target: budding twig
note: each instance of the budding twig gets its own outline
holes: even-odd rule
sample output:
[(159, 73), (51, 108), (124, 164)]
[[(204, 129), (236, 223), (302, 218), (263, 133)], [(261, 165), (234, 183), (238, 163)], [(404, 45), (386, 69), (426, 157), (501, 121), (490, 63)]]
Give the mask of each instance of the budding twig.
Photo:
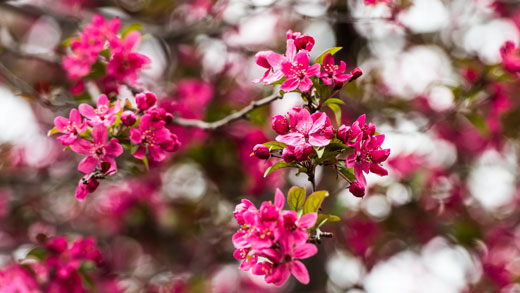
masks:
[(265, 105), (269, 104), (277, 99), (283, 98), (279, 94), (275, 93), (271, 95), (262, 99), (258, 100), (252, 102), (247, 106), (238, 111), (231, 114), (221, 119), (216, 121), (210, 122), (194, 119), (186, 119), (178, 117), (174, 117), (172, 123), (178, 125), (188, 127), (193, 127), (206, 130), (216, 130), (234, 121), (245, 117), (248, 113), (257, 108)]

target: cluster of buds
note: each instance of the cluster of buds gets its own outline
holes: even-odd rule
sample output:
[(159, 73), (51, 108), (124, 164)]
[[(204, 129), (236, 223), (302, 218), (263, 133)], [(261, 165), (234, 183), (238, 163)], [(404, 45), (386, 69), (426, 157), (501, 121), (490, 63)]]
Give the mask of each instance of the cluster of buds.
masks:
[(94, 192), (100, 183), (96, 180), (118, 172), (115, 158), (123, 154), (123, 148), (120, 141), (130, 141), (129, 148), (133, 149), (133, 156), (143, 160), (148, 165), (147, 153), (153, 161), (159, 162), (165, 160), (167, 152), (174, 152), (179, 148), (180, 143), (176, 135), (172, 133), (164, 126), (172, 120), (172, 115), (156, 105), (157, 101), (156, 95), (148, 91), (136, 95), (137, 109), (123, 111), (120, 100), (112, 105), (105, 94), (100, 95), (96, 108), (86, 104), (80, 104), (79, 109), (72, 109), (68, 119), (60, 116), (55, 118), (55, 127), (48, 134), (63, 133), (57, 139), (64, 145), (71, 148), (75, 152), (86, 157), (78, 164), (78, 170), (86, 175), (79, 181), (76, 196), (79, 200), (83, 200), (87, 194)]

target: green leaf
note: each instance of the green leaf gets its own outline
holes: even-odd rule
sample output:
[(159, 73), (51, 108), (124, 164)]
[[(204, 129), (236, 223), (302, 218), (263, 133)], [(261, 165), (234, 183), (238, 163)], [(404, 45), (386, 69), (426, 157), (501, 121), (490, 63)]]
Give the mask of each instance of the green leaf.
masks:
[(316, 152), (319, 159), (321, 159), (322, 158), (325, 151), (325, 147), (314, 147), (314, 149)]
[(342, 104), (340, 105), (346, 104), (341, 99), (335, 98), (330, 98), (326, 100), (323, 104), (323, 105), (336, 104)]
[(329, 195), (328, 191), (319, 191), (312, 193), (307, 199), (303, 207), (303, 214), (311, 213), (314, 212), (318, 212), (319, 209), (325, 197)]
[(314, 63), (317, 64), (322, 64), (324, 58), (327, 53), (331, 53), (332, 56), (342, 49), (342, 47), (334, 47), (329, 49), (328, 49), (323, 52), (319, 57), (317, 57)]
[(338, 163), (338, 168), (340, 172), (352, 182), (357, 180), (354, 174), (354, 172), (353, 168), (346, 168), (345, 163), (346, 162), (342, 162)]
[(271, 150), (285, 149), (284, 148), (288, 146), (287, 145), (283, 143), (275, 141), (269, 141), (271, 142), (267, 142), (263, 144)]
[(294, 163), (287, 163), (283, 161), (281, 161), (272, 166), (267, 169), (264, 174), (264, 178), (268, 176), (271, 173), (276, 170), (289, 167), (299, 167)]
[(337, 124), (340, 125), (341, 125), (341, 120), (342, 114), (340, 106), (336, 104), (328, 104), (327, 106), (334, 112)]
[(291, 187), (288, 193), (288, 197), (287, 199), (288, 203), (292, 210), (297, 211), (302, 207), (305, 201), (306, 193), (306, 192), (305, 188), (300, 187), (296, 186), (292, 186), (294, 187)]
[(88, 78), (95, 79), (103, 77), (106, 75), (106, 65), (101, 62), (98, 60), (93, 64), (92, 65), (90, 69), (90, 73), (85, 77)]
[(29, 252), (26, 257), (30, 257), (35, 258), (39, 260), (44, 260), (47, 255), (47, 250), (41, 247), (36, 247), (38, 248), (35, 248), (30, 251)]
[(326, 223), (329, 222), (337, 222), (341, 220), (340, 218), (334, 215), (326, 214), (318, 214), (318, 216), (315, 224), (311, 229), (311, 231), (313, 231), (322, 226)]
[(135, 31), (141, 30), (142, 26), (142, 24), (138, 23), (132, 23), (125, 27), (121, 34), (122, 39), (124, 39), (130, 32)]
[(147, 171), (149, 171), (149, 162), (146, 156), (145, 155), (142, 159), (143, 162)]
[(100, 51), (99, 55), (100, 55), (106, 58), (107, 59), (111, 58), (110, 57), (110, 49), (106, 48), (107, 49), (102, 49), (104, 50)]
[(52, 129), (48, 131), (47, 136), (49, 136), (53, 135), (57, 133), (60, 133), (59, 129), (58, 129), (56, 127), (52, 128)]

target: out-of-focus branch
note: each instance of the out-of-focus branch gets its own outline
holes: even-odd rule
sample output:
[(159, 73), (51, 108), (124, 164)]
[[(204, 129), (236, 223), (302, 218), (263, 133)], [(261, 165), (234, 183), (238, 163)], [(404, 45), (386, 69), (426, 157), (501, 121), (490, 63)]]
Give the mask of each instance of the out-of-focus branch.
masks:
[(192, 119), (186, 119), (178, 117), (174, 117), (173, 122), (174, 124), (187, 127), (193, 127), (202, 129), (207, 130), (216, 130), (236, 120), (246, 117), (247, 114), (253, 110), (261, 106), (267, 105), (276, 100), (283, 97), (276, 93), (262, 99), (258, 100), (252, 102), (247, 106), (238, 111), (231, 114), (219, 120), (212, 122), (208, 122), (200, 120)]

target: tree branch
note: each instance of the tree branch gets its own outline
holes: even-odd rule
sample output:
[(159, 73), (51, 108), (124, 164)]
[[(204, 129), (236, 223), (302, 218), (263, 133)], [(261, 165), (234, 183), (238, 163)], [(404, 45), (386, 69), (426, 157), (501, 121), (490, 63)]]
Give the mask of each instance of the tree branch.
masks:
[(208, 122), (200, 120), (192, 119), (186, 119), (178, 117), (174, 117), (172, 123), (178, 125), (188, 127), (193, 127), (202, 129), (207, 130), (216, 130), (234, 121), (245, 117), (248, 113), (257, 108), (261, 106), (269, 104), (275, 100), (283, 98), (279, 94), (275, 93), (271, 95), (262, 99), (258, 100), (252, 102), (247, 106), (238, 111), (231, 114), (219, 120), (212, 122)]

